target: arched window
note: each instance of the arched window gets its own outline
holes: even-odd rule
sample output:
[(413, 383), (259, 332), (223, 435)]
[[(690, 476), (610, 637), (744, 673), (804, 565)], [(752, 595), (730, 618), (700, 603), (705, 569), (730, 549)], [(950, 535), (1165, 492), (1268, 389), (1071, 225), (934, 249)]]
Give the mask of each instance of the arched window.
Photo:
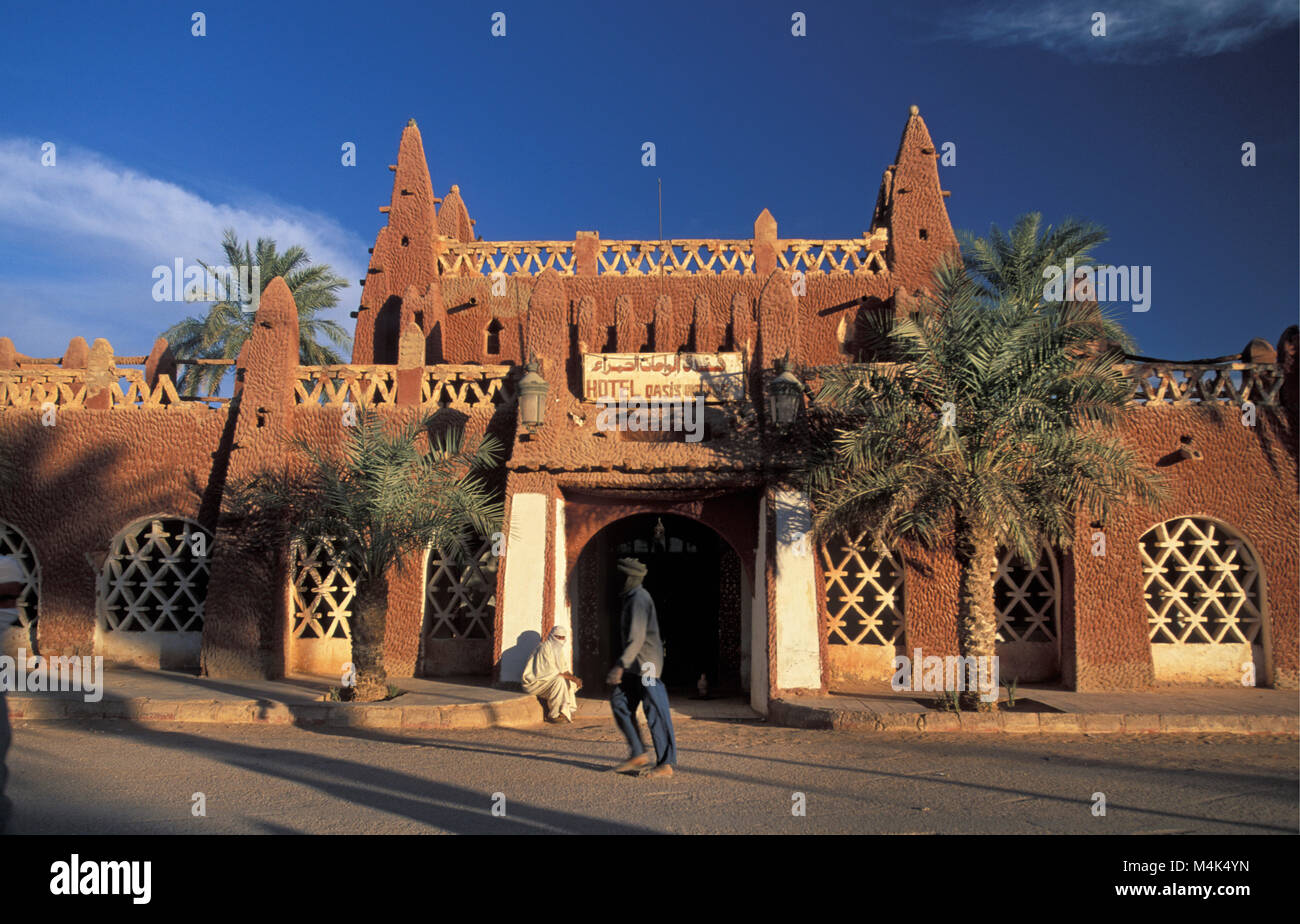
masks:
[(39, 613), (40, 567), (33, 547), (16, 527), (0, 520), (0, 555), (13, 557), (21, 567), (23, 587), (17, 599), (18, 625), (23, 628), (31, 627), (36, 621)]
[(1205, 518), (1183, 517), (1156, 525), (1139, 540), (1143, 571), (1145, 605), (1152, 645), (1202, 645), (1259, 644), (1263, 619), (1262, 580), (1259, 567), (1242, 539), (1226, 526)]
[(201, 632), (212, 549), (212, 535), (192, 520), (178, 517), (156, 517), (137, 521), (115, 537), (101, 573), (105, 630), (110, 631), (151, 632)]
[(493, 356), (501, 354), (501, 333), (504, 329), (504, 325), (499, 320), (494, 318), (489, 324), (486, 331), (486, 354)]

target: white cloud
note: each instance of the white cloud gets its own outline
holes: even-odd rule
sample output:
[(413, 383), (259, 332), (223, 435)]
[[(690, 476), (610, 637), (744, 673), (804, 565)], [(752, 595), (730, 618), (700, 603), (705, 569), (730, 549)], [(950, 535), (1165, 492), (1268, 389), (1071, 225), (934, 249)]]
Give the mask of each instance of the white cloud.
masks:
[(185, 314), (197, 313), (202, 306), (152, 301), (152, 268), (181, 258), (189, 266), (197, 260), (224, 262), (219, 244), (225, 228), (233, 227), (242, 238), (272, 237), (282, 246), (301, 244), (315, 263), (328, 263), (351, 284), (329, 316), (351, 330), (348, 314), (361, 295), (356, 283), (365, 273), (366, 242), (325, 215), (273, 201), (216, 204), (171, 182), (156, 179), (69, 144), (58, 144), (56, 166), (41, 165), (41, 141), (0, 137), (0, 229), (11, 266), (21, 259), (27, 266), (20, 275), (12, 270), (0, 272), (0, 335), (10, 336), (22, 353), (59, 355), (72, 329), (88, 339), (107, 336), (120, 354), (147, 353), (154, 336)]
[[(997, 45), (1033, 45), (1048, 50), (1144, 64), (1172, 57), (1201, 57), (1239, 50), (1297, 21), (1297, 6), (1294, 0), (1144, 0), (1088, 5), (1060, 0), (1033, 3), (1022, 0), (993, 8), (977, 9), (951, 19), (943, 38)], [(1106, 13), (1106, 37), (1091, 35), (1094, 10)]]

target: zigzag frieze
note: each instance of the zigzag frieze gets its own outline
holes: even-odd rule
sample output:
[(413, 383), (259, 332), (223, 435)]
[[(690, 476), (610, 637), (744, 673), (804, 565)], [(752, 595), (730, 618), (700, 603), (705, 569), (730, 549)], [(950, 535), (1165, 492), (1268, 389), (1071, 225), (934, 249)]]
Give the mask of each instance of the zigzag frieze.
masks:
[[(596, 274), (625, 276), (717, 274), (732, 275), (755, 272), (755, 240), (686, 239), (661, 241), (597, 241)], [(489, 241), (463, 242), (445, 240), (440, 242), (439, 269), (445, 275), (536, 275), (547, 269), (569, 276), (579, 273), (574, 241)], [(822, 240), (787, 239), (775, 241), (777, 266), (790, 272), (877, 275), (890, 271), (885, 256), (888, 240), (886, 229), (856, 239)]]

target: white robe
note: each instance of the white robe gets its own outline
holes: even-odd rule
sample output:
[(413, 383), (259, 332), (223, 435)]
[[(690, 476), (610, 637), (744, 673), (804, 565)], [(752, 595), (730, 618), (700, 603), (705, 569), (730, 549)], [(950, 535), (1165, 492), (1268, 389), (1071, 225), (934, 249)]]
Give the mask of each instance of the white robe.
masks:
[(576, 685), (561, 675), (565, 668), (563, 645), (551, 638), (540, 644), (527, 662), (522, 675), (522, 685), (525, 692), (539, 696), (546, 704), (548, 718), (555, 718), (562, 715), (571, 720), (576, 709)]

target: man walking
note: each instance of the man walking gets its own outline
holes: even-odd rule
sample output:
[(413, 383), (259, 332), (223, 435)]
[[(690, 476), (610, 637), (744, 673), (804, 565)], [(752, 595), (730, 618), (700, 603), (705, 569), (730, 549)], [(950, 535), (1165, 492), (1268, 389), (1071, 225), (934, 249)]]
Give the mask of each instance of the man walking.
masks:
[[(675, 740), (667, 694), (661, 680), (663, 668), (663, 647), (654, 603), (649, 593), (641, 586), (648, 569), (637, 559), (625, 558), (618, 561), (617, 570), (625, 576), (620, 623), (622, 654), (605, 679), (614, 687), (611, 696), (611, 706), (616, 723), (627, 741), (631, 752), (630, 758), (614, 768), (616, 772), (629, 772), (652, 766), (644, 775), (651, 777), (673, 776), (676, 760)], [(656, 753), (652, 756), (644, 750), (636, 718), (637, 705), (643, 705)]]

